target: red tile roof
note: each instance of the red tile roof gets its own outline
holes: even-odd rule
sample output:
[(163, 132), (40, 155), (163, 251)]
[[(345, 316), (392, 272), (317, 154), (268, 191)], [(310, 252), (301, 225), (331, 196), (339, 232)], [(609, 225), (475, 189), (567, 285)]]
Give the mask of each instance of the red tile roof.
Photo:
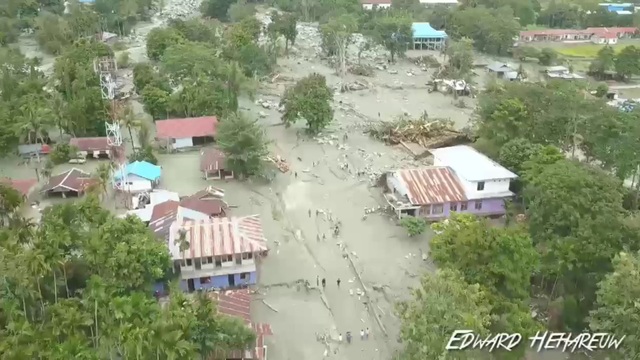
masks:
[(176, 248), (174, 256), (185, 259), (190, 259), (214, 256), (232, 255), (251, 252), (252, 253), (258, 253), (268, 250), (259, 215), (251, 215), (253, 216), (212, 218), (204, 221), (183, 220), (181, 228), (186, 231), (186, 238), (190, 245), (190, 248), (181, 253)]
[(72, 138), (70, 141), (70, 145), (77, 147), (81, 151), (107, 151), (112, 148), (109, 146), (107, 137), (86, 137), (84, 138)]
[(577, 35), (595, 35), (601, 37), (605, 37), (609, 38), (614, 33), (616, 37), (627, 34), (633, 34), (638, 32), (638, 29), (634, 27), (614, 27), (610, 28), (598, 27), (592, 27), (585, 29), (550, 29), (538, 30), (520, 31), (520, 37), (541, 36)]
[(211, 172), (225, 169), (225, 154), (218, 149), (209, 147), (201, 150), (200, 155), (200, 170), (202, 171)]
[(467, 200), (462, 186), (454, 172), (449, 167), (424, 167), (426, 168), (398, 170), (396, 172), (398, 178), (407, 191), (407, 196), (410, 203), (416, 205), (439, 204), (450, 202), (459, 202)]
[(82, 192), (88, 188), (95, 180), (90, 177), (90, 174), (75, 168), (73, 168), (65, 172), (50, 178), (47, 184), (43, 187), (42, 192), (46, 192), (54, 190), (61, 187), (63, 191), (69, 191)]
[(259, 323), (252, 323), (250, 314), (251, 294), (248, 289), (230, 290), (219, 292), (215, 292), (209, 293), (210, 298), (216, 301), (218, 313), (238, 318), (251, 327), (256, 334), (256, 346), (251, 350), (246, 351), (240, 350), (231, 351), (223, 355), (228, 359), (253, 359), (260, 360), (265, 359), (264, 337), (268, 335), (273, 335), (273, 332), (269, 324)]
[(175, 138), (173, 139), (196, 137), (215, 136), (218, 122), (217, 118), (214, 116), (210, 116), (206, 117), (160, 120), (155, 122), (156, 130), (156, 137), (162, 139)]
[(30, 194), (37, 184), (39, 182), (35, 179), (17, 180), (16, 179), (4, 178), (5, 179), (0, 179), (0, 183), (8, 186), (14, 189), (26, 197)]

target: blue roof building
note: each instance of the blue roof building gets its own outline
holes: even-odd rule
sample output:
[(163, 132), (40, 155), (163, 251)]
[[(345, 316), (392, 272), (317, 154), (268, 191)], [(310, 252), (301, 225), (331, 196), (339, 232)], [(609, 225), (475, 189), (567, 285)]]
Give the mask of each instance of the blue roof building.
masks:
[(412, 24), (413, 38), (413, 50), (441, 50), (445, 46), (448, 35), (443, 31), (434, 29), (429, 23), (417, 22)]
[[(161, 175), (161, 167), (157, 166), (145, 161), (136, 161), (129, 164), (124, 168), (124, 171), (116, 171), (114, 175), (114, 187), (117, 189), (132, 192), (148, 191), (153, 189), (159, 182)], [(124, 175), (124, 182), (122, 179)]]
[(633, 13), (634, 9), (634, 4), (632, 3), (601, 3), (598, 5), (604, 8), (609, 12), (612, 12), (617, 13), (620, 15), (628, 15)]

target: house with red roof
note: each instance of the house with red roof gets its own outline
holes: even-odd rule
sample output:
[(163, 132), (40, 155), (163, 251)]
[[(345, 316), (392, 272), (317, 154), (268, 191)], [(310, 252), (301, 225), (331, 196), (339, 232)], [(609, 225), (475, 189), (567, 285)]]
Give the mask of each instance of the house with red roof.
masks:
[(89, 156), (95, 158), (95, 159), (104, 158), (108, 159), (112, 157), (113, 153), (113, 149), (108, 143), (108, 137), (84, 137), (82, 138), (74, 138), (70, 139), (70, 145), (78, 149), (78, 157), (85, 158)]
[(434, 159), (434, 166), (415, 169), (402, 169), (389, 172), (385, 175), (386, 189), (384, 197), (395, 211), (398, 217), (411, 216), (421, 217), (434, 221), (446, 219), (454, 212), (475, 214), (481, 216), (501, 216), (505, 214), (505, 201), (515, 195), (509, 190), (511, 181), (518, 176), (470, 146), (462, 145), (429, 150)]
[(189, 148), (213, 142), (216, 135), (218, 121), (215, 116), (206, 116), (202, 117), (175, 119), (159, 120), (155, 122), (156, 130), (156, 137), (160, 140), (165, 141), (168, 150), (175, 150)]
[(174, 265), (174, 270), (181, 278), (180, 286), (185, 291), (192, 292), (196, 290), (221, 289), (247, 286), (257, 283), (257, 272), (256, 259), (266, 255), (268, 250), (259, 215), (238, 217), (215, 217), (205, 220), (192, 220), (184, 218), (179, 218), (170, 225), (168, 245)]
[(254, 347), (229, 351), (225, 353), (215, 354), (214, 359), (241, 360), (267, 360), (267, 346), (265, 343), (265, 336), (273, 335), (273, 331), (270, 324), (262, 323), (253, 323), (251, 317), (251, 308), (252, 296), (250, 290), (246, 289), (240, 289), (236, 290), (227, 290), (223, 291), (209, 292), (208, 295), (216, 304), (218, 313), (227, 316), (239, 319), (254, 331), (256, 335), (256, 342)]
[(206, 180), (213, 179), (234, 179), (234, 173), (226, 167), (226, 157), (224, 153), (217, 149), (212, 147), (208, 147), (201, 150), (200, 155), (200, 169), (203, 174), (203, 176)]
[(41, 190), (41, 192), (49, 196), (54, 196), (58, 195), (64, 198), (71, 196), (81, 196), (91, 185), (95, 183), (95, 179), (91, 178), (90, 174), (75, 168), (69, 170), (57, 175), (50, 177), (48, 181)]
[(634, 27), (613, 27), (609, 28), (599, 27), (592, 27), (585, 29), (545, 29), (521, 31), (519, 35), (519, 41), (524, 42), (551, 41), (574, 42), (586, 42), (590, 41), (597, 44), (613, 44), (617, 43), (618, 39), (632, 37), (638, 35), (638, 28)]
[(0, 179), (0, 184), (7, 186), (12, 188), (22, 195), (26, 200), (33, 192), (38, 183), (37, 179), (27, 179), (21, 180), (5, 178)]

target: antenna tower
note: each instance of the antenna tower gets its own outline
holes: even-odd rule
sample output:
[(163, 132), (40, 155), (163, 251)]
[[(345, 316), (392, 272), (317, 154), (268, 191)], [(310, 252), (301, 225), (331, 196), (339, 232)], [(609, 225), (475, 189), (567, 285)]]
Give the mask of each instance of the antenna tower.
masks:
[[(119, 109), (117, 97), (116, 80), (117, 63), (115, 57), (103, 57), (94, 59), (94, 70), (100, 81), (102, 98), (110, 102), (110, 122), (105, 122), (105, 126), (108, 146), (112, 147), (112, 155), (118, 164), (118, 169), (113, 170), (121, 173), (120, 186), (114, 181), (114, 187), (124, 191), (128, 190), (126, 178), (126, 160), (122, 146), (122, 136), (118, 119)], [(126, 195), (125, 198), (125, 205), (129, 202)]]

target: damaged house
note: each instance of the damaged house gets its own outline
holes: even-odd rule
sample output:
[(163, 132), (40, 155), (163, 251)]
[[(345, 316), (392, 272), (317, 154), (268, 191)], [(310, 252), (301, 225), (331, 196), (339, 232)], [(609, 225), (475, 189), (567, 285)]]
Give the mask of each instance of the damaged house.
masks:
[(482, 216), (501, 216), (505, 214), (505, 200), (512, 198), (514, 194), (509, 189), (511, 180), (517, 179), (516, 175), (471, 147), (464, 145), (429, 150), (434, 157), (434, 166), (415, 169), (404, 169), (392, 171), (385, 174), (385, 198), (399, 217), (408, 216), (418, 216), (435, 221), (448, 218), (452, 212), (472, 213)]

